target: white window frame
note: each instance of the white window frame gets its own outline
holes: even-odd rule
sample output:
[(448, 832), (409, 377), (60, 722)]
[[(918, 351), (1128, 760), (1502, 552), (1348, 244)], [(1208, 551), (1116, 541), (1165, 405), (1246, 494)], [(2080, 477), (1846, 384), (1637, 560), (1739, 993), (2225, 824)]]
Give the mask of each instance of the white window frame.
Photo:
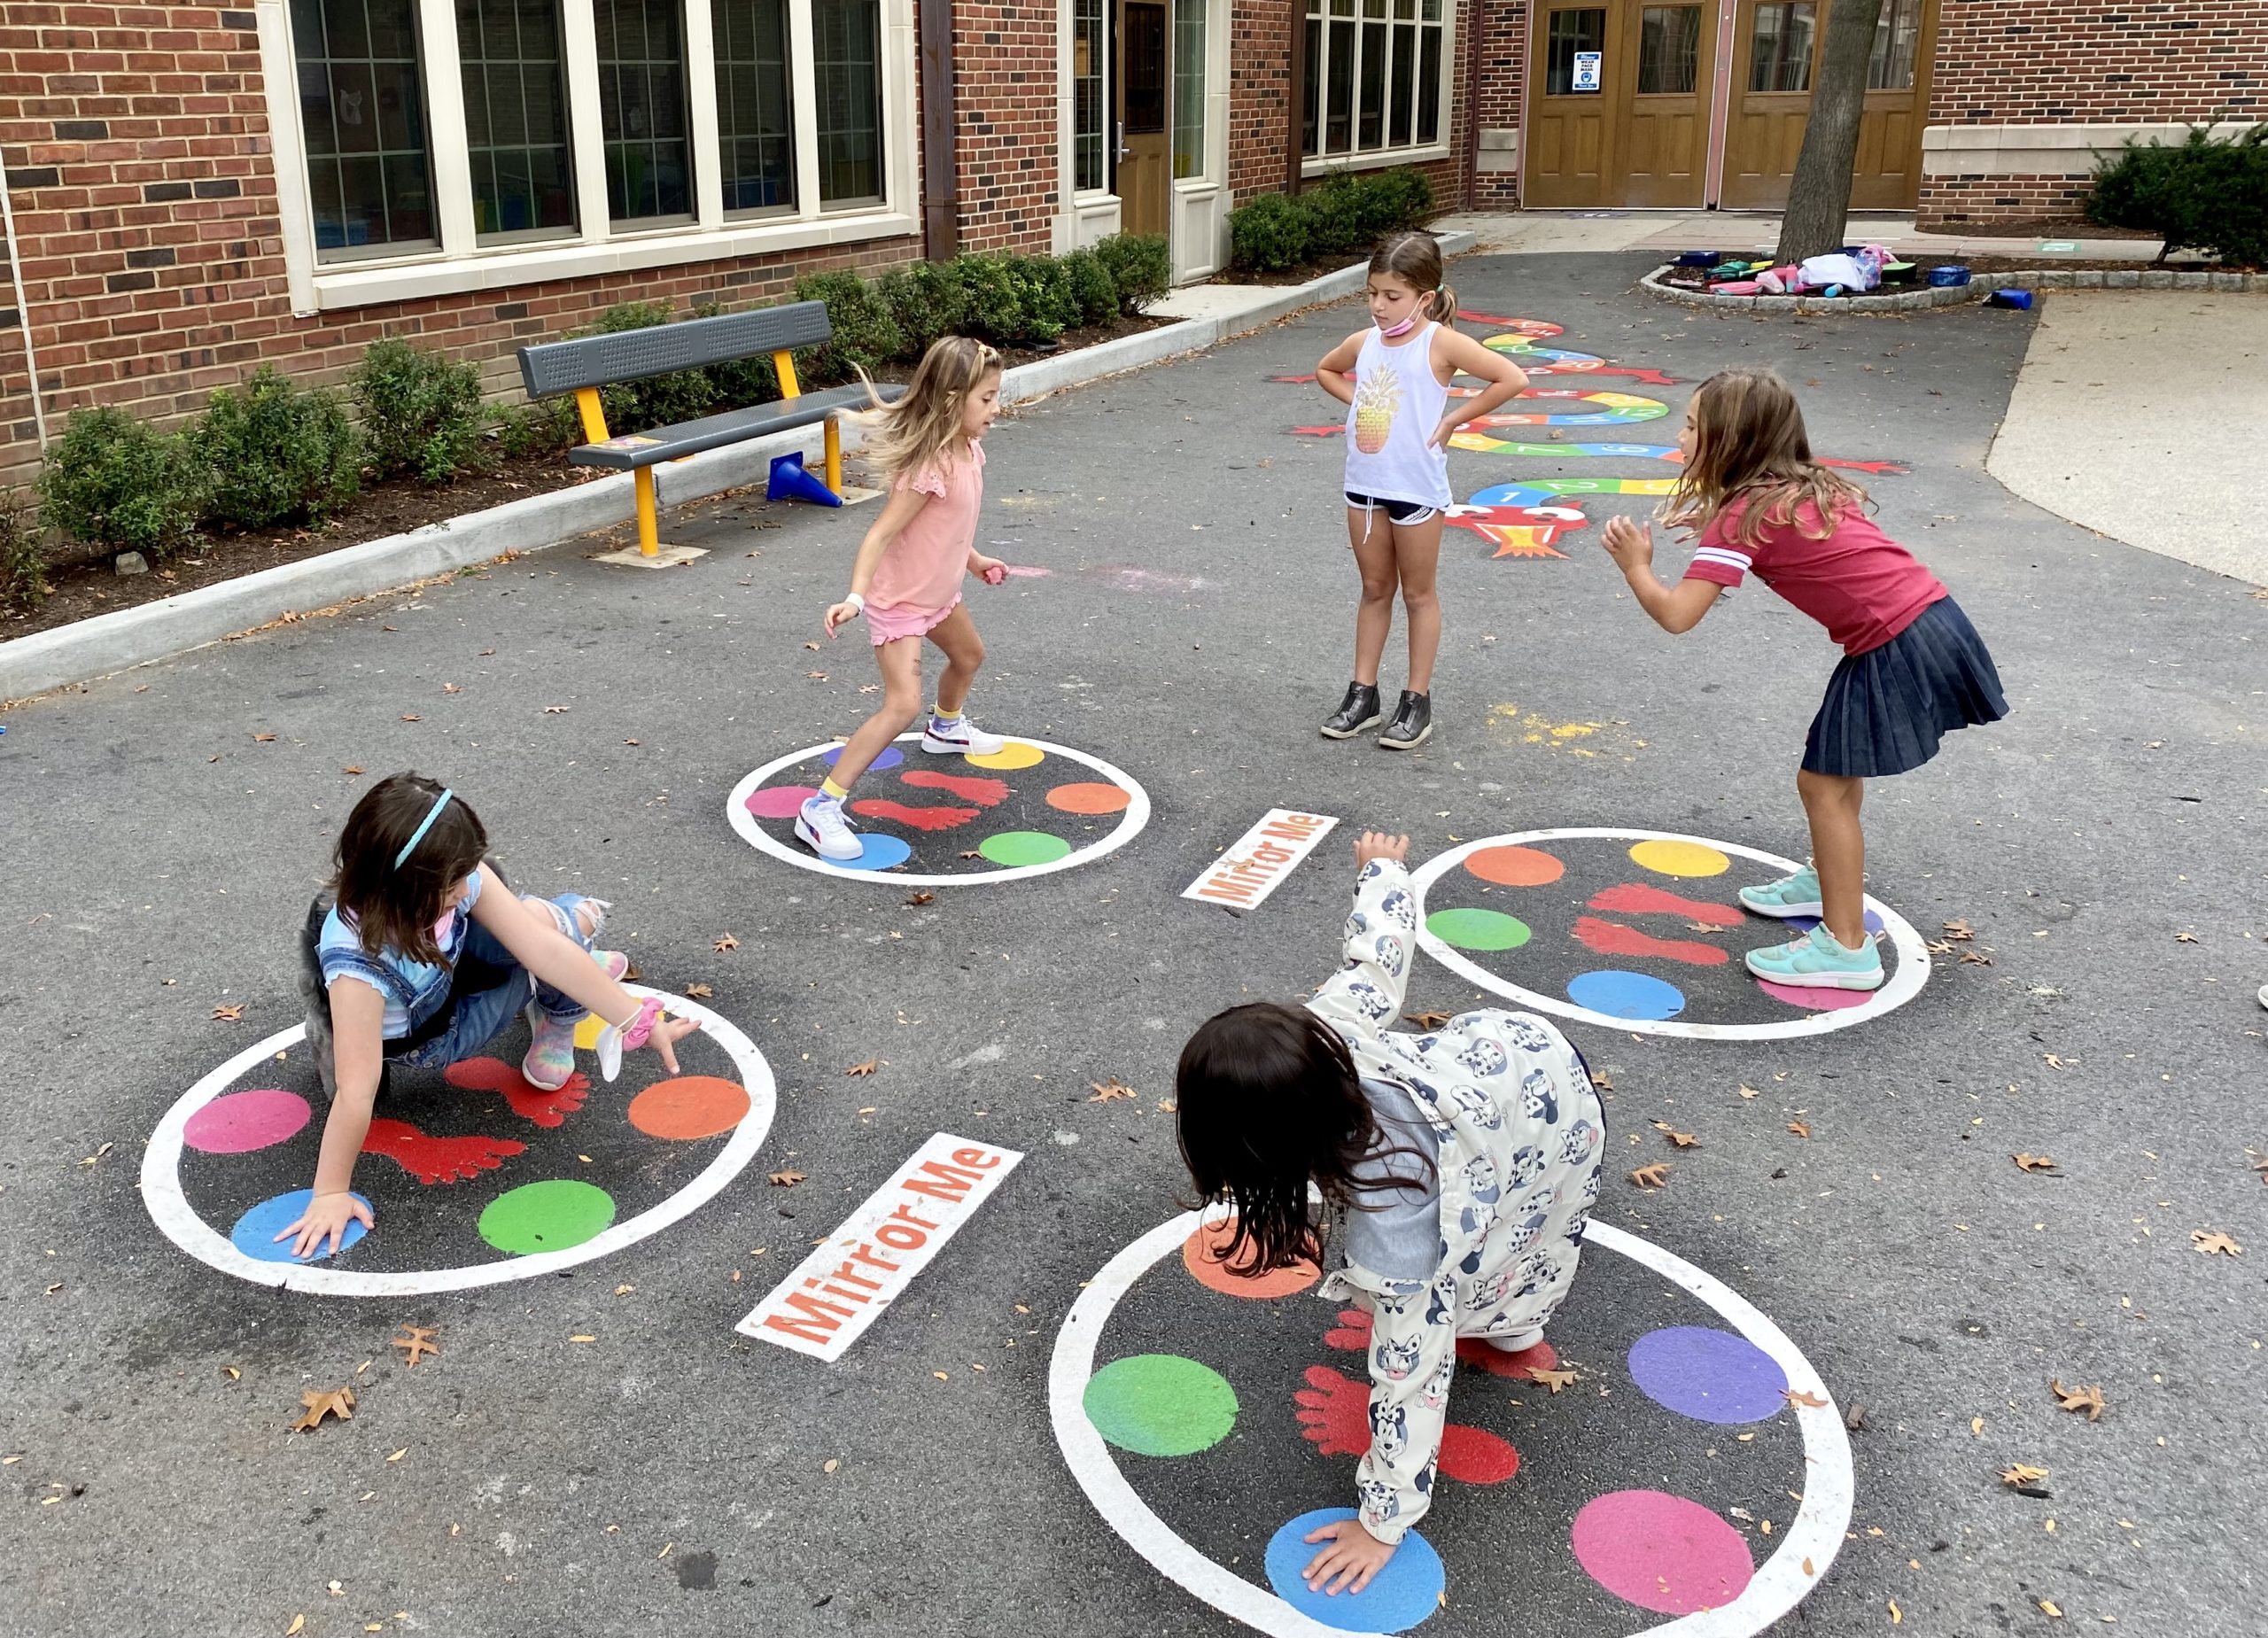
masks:
[[(1343, 171), (1390, 167), (1451, 157), (1456, 81), (1456, 70), (1461, 0), (1442, 0), (1439, 137), (1432, 143), (1302, 156), (1301, 177), (1316, 177)], [(1318, 143), (1329, 127), (1328, 92), (1329, 32), (1332, 20), (1329, 0), (1323, 0), (1324, 47), (1318, 67)], [(1360, 74), (1364, 23), (1362, 0), (1355, 1), (1353, 20), (1357, 42), (1356, 67), (1350, 83), (1358, 105), (1350, 111), (1350, 129), (1359, 122)], [(1309, 0), (1293, 0), (1296, 27), (1291, 49), (1303, 52)], [(1395, 88), (1389, 82), (1382, 124), (1391, 129)], [(1292, 110), (1294, 140), (1299, 139), (1303, 109)], [(1388, 0), (1389, 53), (1393, 27), (1404, 26), (1392, 18), (1392, 0)], [(1411, 130), (1416, 130), (1416, 108), (1411, 108)]]
[(788, 0), (791, 101), (796, 126), (797, 202), (794, 212), (750, 219), (726, 215), (721, 175), (711, 0), (683, 0), (695, 206), (694, 221), (617, 228), (609, 220), (593, 0), (563, 0), (563, 43), (580, 230), (569, 237), (481, 246), (477, 238), (453, 0), (419, 0), (425, 97), (439, 243), (392, 257), (330, 264), (317, 260), (287, 0), (254, 0), (290, 296), (294, 315), (912, 235), (919, 232), (913, 0), (880, 0), (884, 198), (881, 203), (826, 210), (819, 200), (811, 0)]

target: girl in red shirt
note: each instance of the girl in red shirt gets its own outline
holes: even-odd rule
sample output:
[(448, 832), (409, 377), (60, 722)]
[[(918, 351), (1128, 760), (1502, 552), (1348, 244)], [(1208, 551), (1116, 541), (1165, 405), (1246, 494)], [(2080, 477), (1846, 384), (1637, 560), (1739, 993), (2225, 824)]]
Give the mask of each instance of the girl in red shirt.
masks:
[(1792, 943), (1749, 952), (1745, 964), (1757, 976), (1803, 986), (1870, 990), (1883, 984), (1885, 970), (1864, 921), (1863, 780), (1908, 772), (1932, 758), (1946, 732), (2003, 718), (2008, 708), (1990, 653), (1943, 583), (1867, 517), (1865, 492), (1814, 461), (1800, 410), (1786, 384), (1767, 370), (1731, 370), (1712, 377), (1692, 396), (1679, 439), (1684, 470), (1661, 515), (1668, 525), (1698, 535), (1694, 556), (1682, 582), (1667, 586), (1653, 576), (1651, 529), (1623, 516), (1608, 521), (1603, 540), (1643, 608), (1667, 632), (1687, 632), (1750, 572), (1822, 625), (1845, 650), (1810, 729), (1797, 786), (1809, 821), (1814, 864), (1782, 881), (1739, 892), (1746, 907), (1770, 917), (1820, 919)]

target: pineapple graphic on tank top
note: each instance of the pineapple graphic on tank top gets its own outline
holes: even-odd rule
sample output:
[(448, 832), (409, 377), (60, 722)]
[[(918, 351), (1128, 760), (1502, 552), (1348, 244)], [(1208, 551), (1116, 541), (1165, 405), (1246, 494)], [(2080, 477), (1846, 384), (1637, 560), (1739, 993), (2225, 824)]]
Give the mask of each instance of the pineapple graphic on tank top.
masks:
[(1399, 345), (1386, 344), (1375, 326), (1366, 334), (1356, 361), (1355, 396), (1348, 414), (1345, 489), (1351, 493), (1441, 508), (1452, 504), (1445, 449), (1428, 448), (1425, 440), (1444, 415), (1449, 388), (1437, 378), (1430, 361), (1434, 324), (1429, 323)]

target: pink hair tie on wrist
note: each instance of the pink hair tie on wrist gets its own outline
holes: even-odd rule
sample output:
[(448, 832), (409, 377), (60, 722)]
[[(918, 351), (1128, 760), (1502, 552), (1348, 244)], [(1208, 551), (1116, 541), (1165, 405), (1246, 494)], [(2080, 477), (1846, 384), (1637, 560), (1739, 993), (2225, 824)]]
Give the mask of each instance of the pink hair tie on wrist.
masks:
[(599, 1036), (595, 1048), (604, 1080), (611, 1083), (618, 1075), (623, 1051), (626, 1047), (633, 1050), (646, 1044), (664, 1011), (663, 1003), (657, 997), (645, 996), (633, 1019), (621, 1025), (610, 1025)]

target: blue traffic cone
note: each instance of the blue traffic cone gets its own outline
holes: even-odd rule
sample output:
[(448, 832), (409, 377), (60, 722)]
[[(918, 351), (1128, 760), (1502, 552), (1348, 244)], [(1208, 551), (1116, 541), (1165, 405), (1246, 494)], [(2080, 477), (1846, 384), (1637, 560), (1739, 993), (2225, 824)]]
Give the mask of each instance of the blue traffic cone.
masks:
[(804, 457), (796, 452), (777, 456), (772, 462), (766, 489), (766, 501), (797, 499), (825, 506), (840, 507), (843, 501), (822, 480), (811, 475), (804, 464)]

